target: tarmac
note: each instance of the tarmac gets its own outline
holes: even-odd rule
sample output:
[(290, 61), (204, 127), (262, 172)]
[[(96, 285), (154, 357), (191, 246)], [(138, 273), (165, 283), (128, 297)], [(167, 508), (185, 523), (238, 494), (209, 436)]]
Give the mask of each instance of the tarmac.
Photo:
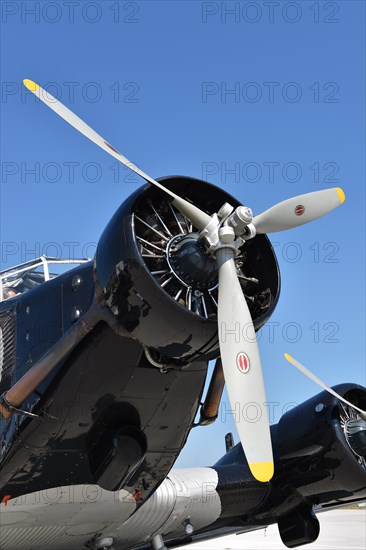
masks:
[[(366, 509), (363, 508), (359, 510), (347, 509), (337, 510), (321, 513), (317, 516), (320, 523), (320, 533), (317, 541), (309, 545), (298, 547), (310, 550), (334, 550), (338, 549), (347, 550), (366, 550)], [(181, 546), (179, 550), (281, 550), (286, 548), (280, 538), (277, 525), (272, 525), (264, 530), (260, 530), (240, 535), (231, 535), (185, 546)]]

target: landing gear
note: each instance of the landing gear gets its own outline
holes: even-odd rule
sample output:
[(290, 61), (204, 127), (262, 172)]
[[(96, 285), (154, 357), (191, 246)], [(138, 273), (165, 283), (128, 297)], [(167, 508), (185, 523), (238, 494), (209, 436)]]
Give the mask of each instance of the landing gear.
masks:
[(92, 546), (93, 550), (113, 550), (112, 546), (114, 541), (112, 537), (111, 537), (105, 536), (107, 537), (102, 537), (94, 541)]
[(156, 535), (151, 539), (151, 543), (153, 550), (168, 550), (164, 543), (163, 539), (161, 535)]

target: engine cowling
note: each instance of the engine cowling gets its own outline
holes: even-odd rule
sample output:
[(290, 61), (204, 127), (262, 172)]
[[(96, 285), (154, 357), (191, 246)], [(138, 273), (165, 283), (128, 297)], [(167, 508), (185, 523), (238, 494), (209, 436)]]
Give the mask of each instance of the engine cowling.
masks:
[[(277, 520), (281, 539), (286, 546), (292, 548), (296, 546), (311, 543), (317, 539), (320, 528), (319, 523), (313, 512), (313, 507), (325, 509), (344, 503), (362, 501), (366, 496), (366, 423), (353, 408), (345, 405), (327, 392), (323, 392), (286, 413), (280, 420), (277, 431), (277, 449), (279, 457), (279, 469), (281, 473), (276, 480), (279, 485), (285, 479), (291, 489), (286, 503)], [(352, 384), (342, 384), (334, 387), (336, 392), (360, 408), (365, 409), (366, 401), (366, 388)]]
[[(187, 363), (199, 358), (207, 360), (215, 358), (219, 355), (217, 331), (217, 269), (215, 260), (207, 255), (195, 229), (183, 215), (173, 207), (168, 196), (157, 188), (147, 185), (138, 190), (120, 206), (101, 236), (96, 253), (96, 279), (113, 314), (124, 329), (155, 354), (159, 362), (175, 360)], [(250, 309), (256, 331), (268, 320), (277, 303), (280, 287), (280, 279), (277, 261), (272, 247), (266, 235), (259, 235), (244, 245), (236, 261), (242, 287)], [(176, 176), (159, 179), (163, 184), (210, 214), (218, 210), (226, 201), (235, 207), (239, 205), (238, 201), (220, 189), (206, 182), (192, 178)]]
[[(366, 423), (355, 410), (341, 402), (327, 392), (323, 392), (289, 411), (280, 420), (277, 432), (277, 447), (282, 471), (292, 485), (304, 498), (311, 499), (313, 505), (331, 506), (341, 500), (350, 500), (366, 498)], [(366, 409), (366, 389), (354, 384), (341, 384), (333, 387), (337, 393), (362, 409)]]

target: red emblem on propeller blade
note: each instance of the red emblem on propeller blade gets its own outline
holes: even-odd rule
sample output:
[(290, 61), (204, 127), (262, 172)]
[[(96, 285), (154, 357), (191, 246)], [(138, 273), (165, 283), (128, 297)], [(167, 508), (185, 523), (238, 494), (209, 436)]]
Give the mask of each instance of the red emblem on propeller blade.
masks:
[(236, 361), (237, 366), (240, 372), (244, 374), (248, 372), (250, 368), (250, 362), (249, 358), (244, 352), (240, 352), (237, 356)]
[(113, 151), (119, 155), (121, 155), (121, 153), (115, 149), (112, 145), (105, 141), (104, 140), (105, 145), (111, 149)]
[(294, 211), (297, 216), (301, 216), (305, 211), (305, 207), (302, 205), (297, 205), (295, 209), (294, 210)]

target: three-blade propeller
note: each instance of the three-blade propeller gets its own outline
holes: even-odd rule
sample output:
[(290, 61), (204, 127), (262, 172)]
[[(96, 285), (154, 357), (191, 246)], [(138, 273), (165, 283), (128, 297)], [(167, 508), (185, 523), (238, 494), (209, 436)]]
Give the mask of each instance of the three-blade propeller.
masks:
[[(271, 440), (261, 364), (252, 318), (240, 285), (234, 261), (235, 254), (234, 235), (219, 244), (214, 251), (218, 263), (219, 279), (218, 316), (220, 349), (225, 379), (232, 408), (237, 412), (237, 427), (242, 445), (253, 476), (264, 483), (272, 478), (274, 470)], [(257, 233), (276, 232), (296, 227), (320, 217), (334, 209), (344, 201), (344, 194), (340, 187), (307, 194), (284, 201), (255, 217), (252, 222)], [(139, 169), (81, 119), (33, 81), (26, 79), (24, 85), (54, 111), (76, 129), (116, 159), (146, 180), (172, 197), (175, 206), (199, 231), (203, 231), (215, 219), (197, 207), (169, 190)], [(248, 404), (253, 405), (249, 414)]]

